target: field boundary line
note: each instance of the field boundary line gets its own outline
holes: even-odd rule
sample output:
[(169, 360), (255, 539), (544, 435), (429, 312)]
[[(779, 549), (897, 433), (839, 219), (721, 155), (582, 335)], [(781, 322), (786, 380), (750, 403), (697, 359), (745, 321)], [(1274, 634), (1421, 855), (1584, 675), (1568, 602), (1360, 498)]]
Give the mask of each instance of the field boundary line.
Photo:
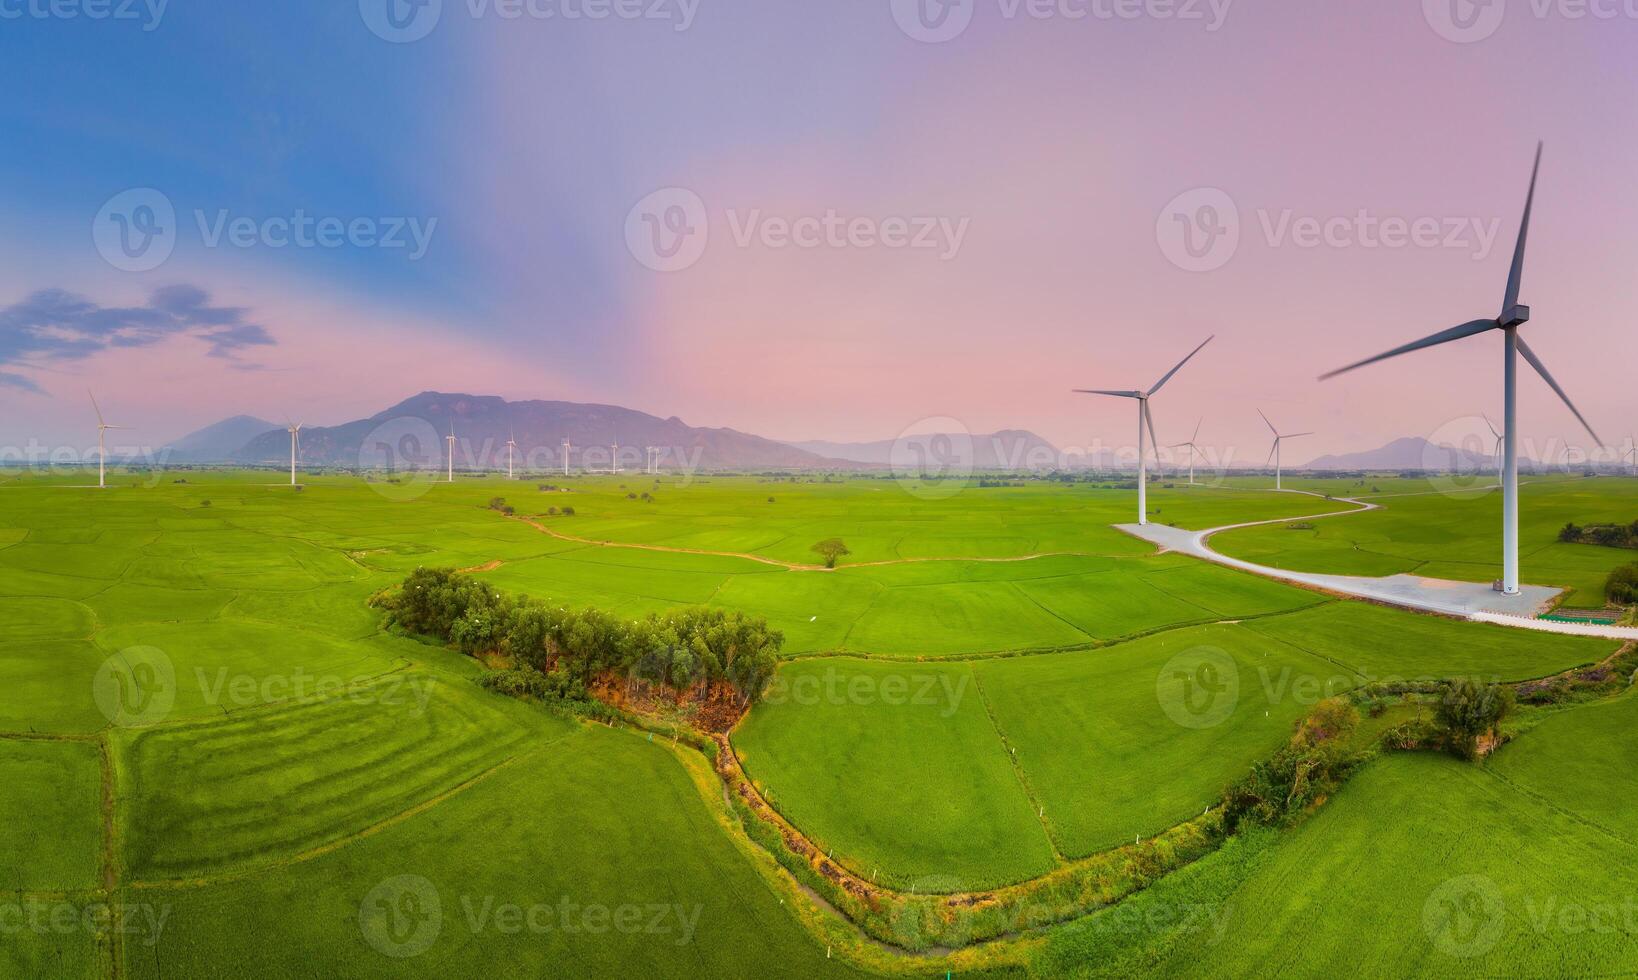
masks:
[(1050, 821), (1044, 815), (1044, 805), (1034, 791), (1017, 759), (1015, 749), (997, 720), (988, 698), (984, 691), (977, 671), (971, 664), (967, 668), (992, 728), (1026, 799), (1037, 812), (1036, 819), (1051, 847), (1055, 858), (1060, 867), (1068, 865), (1070, 861), (1060, 844)]

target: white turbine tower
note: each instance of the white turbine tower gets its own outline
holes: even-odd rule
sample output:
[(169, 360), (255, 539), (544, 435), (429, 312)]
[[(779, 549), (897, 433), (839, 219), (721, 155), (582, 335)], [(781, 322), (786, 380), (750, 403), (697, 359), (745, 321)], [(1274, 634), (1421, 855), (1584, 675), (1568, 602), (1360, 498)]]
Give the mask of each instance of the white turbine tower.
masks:
[(1287, 434), (1281, 434), (1259, 409), (1259, 413), (1275, 437), (1269, 458), (1275, 465), (1276, 471), (1276, 491), (1282, 490), (1282, 468), (1281, 447), (1283, 440), (1313, 435), (1313, 432), (1306, 432)]
[(620, 467), (619, 446), (617, 441), (612, 445), (611, 464), (611, 474), (617, 474), (620, 472)]
[(1173, 445), (1168, 448), (1182, 448), (1186, 447), (1190, 450), (1189, 457), (1189, 485), (1195, 485), (1195, 459), (1198, 448), (1195, 441), (1203, 424), (1203, 418), (1197, 422), (1197, 427), (1189, 441)]
[[(1139, 525), (1148, 525), (1146, 502), (1147, 456), (1145, 445), (1145, 430), (1151, 438), (1155, 436), (1148, 401), (1155, 394), (1197, 353), (1214, 339), (1214, 334), (1196, 348), (1147, 391), (1135, 390), (1097, 390), (1075, 389), (1076, 393), (1103, 395), (1136, 399), (1138, 404), (1138, 497)], [(1154, 438), (1155, 444), (1158, 450), (1158, 439)]]
[(1629, 436), (1629, 448), (1623, 458), (1631, 459), (1631, 466), (1630, 475), (1634, 476), (1638, 476), (1638, 436)]
[(565, 438), (562, 442), (562, 462), (563, 476), (567, 478), (570, 474), (570, 457), (571, 443), (569, 439)]
[(1323, 375), (1322, 380), (1392, 357), (1498, 329), (1503, 335), (1504, 362), (1503, 369), (1504, 405), (1502, 487), (1503, 493), (1503, 575), (1500, 591), (1509, 596), (1519, 593), (1518, 544), (1518, 468), (1517, 359), (1520, 354), (1536, 370), (1599, 444), (1603, 443), (1536, 355), (1519, 335), (1518, 328), (1530, 320), (1530, 308), (1519, 303), (1519, 294), (1532, 208), (1542, 149), (1539, 143), (1500, 314), (1494, 318), (1473, 320)]
[(506, 444), (508, 451), (508, 480), (514, 479), (514, 451), (516, 446), (515, 431), (509, 433), (509, 438)]
[(450, 434), (446, 437), (447, 451), (447, 469), (446, 482), (453, 483), (453, 459), (455, 447), (456, 437), (454, 433), (453, 420), (451, 420), (450, 427)]
[(109, 430), (123, 430), (127, 427), (105, 423), (93, 394), (88, 389), (88, 393), (98, 420), (99, 483), (99, 488), (106, 488), (105, 477), (105, 432)]
[(299, 447), (299, 434), (303, 423), (292, 423), (286, 428), (291, 438), (290, 461), (290, 482), (292, 486), (297, 486), (296, 472)]

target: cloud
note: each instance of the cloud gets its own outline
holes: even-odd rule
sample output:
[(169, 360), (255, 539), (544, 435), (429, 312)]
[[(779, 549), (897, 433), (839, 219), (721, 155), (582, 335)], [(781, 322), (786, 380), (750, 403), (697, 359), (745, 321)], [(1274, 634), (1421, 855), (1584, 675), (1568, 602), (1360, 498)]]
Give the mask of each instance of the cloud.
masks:
[[(37, 291), (20, 302), (0, 310), (0, 367), (27, 367), (34, 360), (79, 360), (110, 348), (147, 347), (176, 336), (192, 337), (207, 343), (207, 356), (236, 361), (246, 348), (275, 345), (276, 341), (263, 326), (247, 321), (247, 308), (211, 306), (209, 293), (194, 285), (180, 284), (160, 288), (153, 293), (146, 305), (131, 307), (104, 307), (82, 296), (58, 289)], [(39, 387), (25, 375), (0, 370), (0, 386), (39, 392)]]

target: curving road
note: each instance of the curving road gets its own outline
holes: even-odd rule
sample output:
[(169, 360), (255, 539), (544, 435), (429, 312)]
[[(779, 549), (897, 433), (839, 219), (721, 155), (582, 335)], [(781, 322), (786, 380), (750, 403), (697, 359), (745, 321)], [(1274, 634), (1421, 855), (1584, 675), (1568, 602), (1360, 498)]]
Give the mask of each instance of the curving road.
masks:
[(1539, 586), (1522, 586), (1519, 596), (1506, 596), (1483, 584), (1436, 579), (1407, 574), (1373, 577), (1307, 573), (1275, 568), (1225, 555), (1210, 548), (1209, 539), (1218, 533), (1241, 528), (1306, 521), (1351, 515), (1380, 508), (1377, 504), (1353, 498), (1333, 498), (1339, 501), (1357, 505), (1355, 510), (1232, 524), (1196, 532), (1163, 525), (1117, 525), (1117, 529), (1151, 542), (1166, 551), (1176, 551), (1225, 566), (1301, 586), (1425, 612), (1435, 613), (1475, 621), (1560, 634), (1638, 640), (1638, 628), (1558, 622), (1536, 618), (1562, 590)]

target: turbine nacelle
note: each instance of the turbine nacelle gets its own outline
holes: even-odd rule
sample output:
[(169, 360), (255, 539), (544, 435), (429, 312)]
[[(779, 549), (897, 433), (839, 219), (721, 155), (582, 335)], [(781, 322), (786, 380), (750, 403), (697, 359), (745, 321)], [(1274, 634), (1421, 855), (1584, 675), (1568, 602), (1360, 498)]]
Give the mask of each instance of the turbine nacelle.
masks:
[(1522, 304), (1515, 304), (1510, 309), (1506, 310), (1498, 320), (1498, 326), (1504, 329), (1516, 327), (1522, 325), (1530, 320), (1530, 307)]

